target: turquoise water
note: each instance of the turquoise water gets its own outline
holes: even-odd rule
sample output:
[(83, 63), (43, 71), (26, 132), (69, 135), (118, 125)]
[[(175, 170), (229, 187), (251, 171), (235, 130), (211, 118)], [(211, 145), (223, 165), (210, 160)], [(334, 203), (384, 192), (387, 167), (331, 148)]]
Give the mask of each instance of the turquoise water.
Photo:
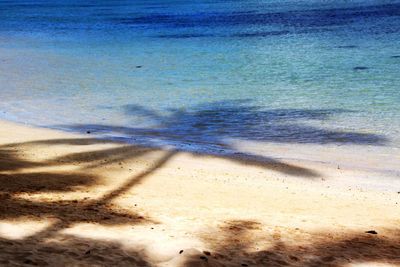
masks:
[(133, 143), (164, 144), (193, 149), (230, 149), (229, 145), (232, 140), (248, 140), (263, 143), (294, 143), (400, 147), (400, 1), (247, 1), (237, 0), (205, 1), (160, 1), (0, 1), (0, 118), (36, 125), (116, 138)]

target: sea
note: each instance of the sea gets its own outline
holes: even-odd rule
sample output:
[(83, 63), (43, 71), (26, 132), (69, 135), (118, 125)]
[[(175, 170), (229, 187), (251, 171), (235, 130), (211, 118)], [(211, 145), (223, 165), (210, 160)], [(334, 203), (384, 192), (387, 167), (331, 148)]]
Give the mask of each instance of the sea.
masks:
[(308, 145), (337, 147), (390, 149), (399, 155), (400, 143), (400, 1), (370, 0), (122, 0), (0, 0), (0, 118), (25, 124), (87, 134), (94, 137), (117, 140), (129, 143), (168, 147), (195, 152), (252, 153), (245, 149), (249, 143), (254, 150), (265, 145)]

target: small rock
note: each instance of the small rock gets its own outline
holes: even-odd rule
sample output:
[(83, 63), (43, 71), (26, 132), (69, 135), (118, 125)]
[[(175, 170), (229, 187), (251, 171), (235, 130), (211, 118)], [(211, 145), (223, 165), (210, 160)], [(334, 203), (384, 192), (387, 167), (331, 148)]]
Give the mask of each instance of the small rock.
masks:
[(374, 230), (368, 230), (370, 231), (366, 231), (365, 233), (372, 234), (377, 235), (375, 234), (379, 234)]
[(208, 261), (208, 258), (204, 256), (200, 256), (200, 259), (205, 260), (203, 261)]
[(356, 66), (358, 67), (355, 67), (352, 69), (356, 71), (361, 70), (366, 70), (370, 68), (362, 66)]
[(329, 256), (322, 258), (322, 261), (327, 262), (331, 262), (335, 260), (336, 259), (332, 256)]
[(299, 261), (299, 258), (295, 256), (290, 256), (289, 258), (294, 261)]
[(89, 250), (84, 253), (87, 255), (91, 253), (92, 252)]
[(203, 252), (205, 255), (210, 256), (212, 254), (208, 251), (203, 251)]
[(36, 265), (38, 264), (33, 261), (29, 259), (27, 259), (23, 262), (26, 264), (32, 265)]
[(142, 65), (137, 65), (136, 68), (142, 68)]
[(90, 134), (92, 132), (90, 131), (86, 131), (87, 134)]
[(248, 266), (248, 264), (244, 263), (242, 263), (241, 266)]
[(183, 250), (181, 250), (180, 249), (179, 254), (181, 254), (185, 251)]

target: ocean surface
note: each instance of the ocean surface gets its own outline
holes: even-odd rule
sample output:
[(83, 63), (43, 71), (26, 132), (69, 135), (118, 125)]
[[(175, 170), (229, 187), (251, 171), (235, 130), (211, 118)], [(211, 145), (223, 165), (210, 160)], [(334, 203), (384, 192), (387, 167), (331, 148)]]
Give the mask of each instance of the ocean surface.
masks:
[(240, 152), (231, 144), (250, 141), (254, 144), (304, 144), (400, 148), (400, 1), (370, 0), (357, 1), (271, 0), (166, 0), (114, 1), (0, 0), (0, 118), (34, 125), (79, 132), (136, 143), (155, 145), (164, 145), (191, 150)]

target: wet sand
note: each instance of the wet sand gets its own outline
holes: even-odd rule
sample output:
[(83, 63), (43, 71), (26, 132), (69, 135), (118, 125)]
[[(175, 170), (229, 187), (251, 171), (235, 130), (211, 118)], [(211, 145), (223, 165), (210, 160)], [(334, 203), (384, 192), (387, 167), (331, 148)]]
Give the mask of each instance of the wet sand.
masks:
[[(297, 159), (289, 157), (277, 146), (271, 153), (274, 157), (268, 160), (260, 160), (256, 158), (228, 157), (187, 153), (174, 150), (149, 148), (95, 139), (90, 134), (82, 136), (45, 129), (34, 128), (0, 121), (0, 266), (278, 266), (400, 266), (400, 191), (398, 173), (392, 156), (391, 173), (380, 170), (373, 156), (359, 155), (356, 159), (367, 162), (370, 168), (358, 168), (347, 155), (338, 156), (343, 167), (332, 161)], [(301, 145), (296, 151), (302, 156)]]

